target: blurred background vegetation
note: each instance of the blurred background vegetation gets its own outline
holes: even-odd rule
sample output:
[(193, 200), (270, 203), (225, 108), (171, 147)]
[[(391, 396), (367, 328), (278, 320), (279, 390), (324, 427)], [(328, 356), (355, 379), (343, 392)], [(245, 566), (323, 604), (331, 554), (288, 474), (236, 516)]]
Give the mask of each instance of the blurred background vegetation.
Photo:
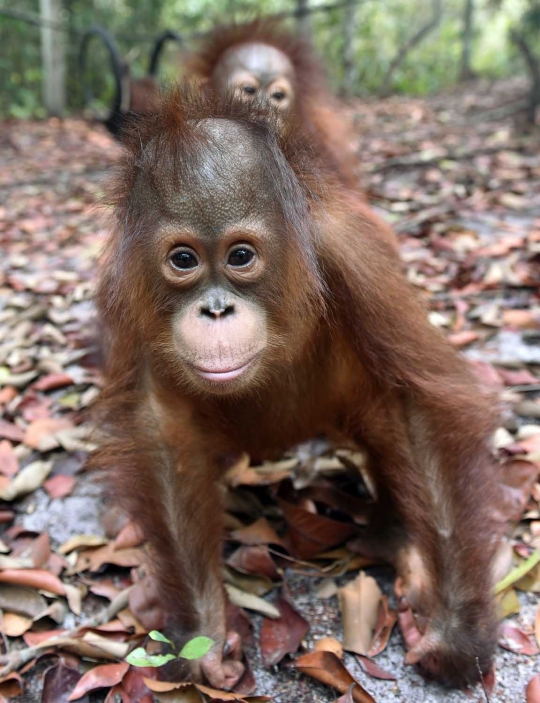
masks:
[[(435, 92), (472, 77), (497, 78), (520, 74), (528, 75), (533, 85), (540, 60), (540, 0), (346, 0), (334, 8), (310, 13), (309, 27), (314, 43), (325, 62), (333, 88), (358, 96), (396, 92), (423, 94)], [(250, 19), (258, 15), (294, 11), (300, 3), (293, 0), (63, 0), (60, 18), (66, 45), (68, 103), (71, 111), (81, 110), (82, 102), (77, 57), (82, 33), (95, 24), (103, 26), (114, 36), (121, 54), (127, 60), (132, 76), (145, 76), (154, 39), (163, 29), (173, 29), (184, 37), (188, 49), (193, 36), (209, 29), (216, 23)], [(40, 0), (20, 0), (9, 4), (0, 0), (0, 117), (40, 117), (45, 115), (41, 94), (42, 66), (40, 28)], [(91, 49), (89, 70), (96, 85), (95, 93), (106, 103), (112, 90), (106, 49), (96, 40)], [(173, 43), (166, 48), (162, 63), (163, 75), (170, 77), (179, 71), (180, 51)], [(310, 9), (320, 5), (327, 5), (334, 0), (308, 0)], [(533, 58), (531, 64), (519, 40), (524, 40)], [(538, 87), (540, 91), (540, 73), (538, 69)]]

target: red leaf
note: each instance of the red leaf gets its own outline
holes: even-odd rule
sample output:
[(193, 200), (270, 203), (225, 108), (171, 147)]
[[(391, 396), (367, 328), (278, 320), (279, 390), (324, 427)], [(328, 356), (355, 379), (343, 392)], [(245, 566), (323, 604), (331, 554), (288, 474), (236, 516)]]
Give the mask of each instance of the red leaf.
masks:
[(386, 647), (393, 629), (397, 621), (397, 612), (389, 607), (387, 596), (382, 596), (379, 608), (378, 617), (370, 647), (368, 654), (369, 657), (373, 657), (381, 653)]
[(0, 472), (7, 476), (14, 476), (19, 471), (19, 466), (17, 458), (14, 452), (12, 444), (8, 440), (0, 441)]
[(75, 477), (59, 474), (49, 479), (44, 483), (43, 487), (53, 499), (63, 498), (71, 493), (75, 485)]
[(0, 582), (13, 584), (46, 590), (59, 595), (65, 595), (65, 589), (61, 580), (47, 571), (42, 569), (7, 569), (0, 572)]
[(269, 667), (279, 663), (284, 656), (296, 652), (302, 640), (309, 630), (309, 624), (291, 605), (282, 595), (275, 604), (280, 612), (280, 618), (274, 619), (264, 618), (260, 634), (260, 642), (263, 665)]
[(79, 699), (88, 692), (92, 691), (99, 688), (109, 688), (121, 682), (129, 668), (129, 664), (125, 661), (120, 663), (108, 664), (95, 667), (84, 674), (69, 697), (67, 701), (74, 701)]
[(296, 555), (300, 558), (308, 559), (330, 548), (337, 546), (354, 535), (356, 531), (355, 524), (346, 522), (340, 522), (321, 515), (312, 513), (283, 500), (278, 501), (289, 527), (288, 534)]
[[(62, 664), (59, 664), (50, 668), (44, 673), (41, 703), (68, 703), (70, 693), (77, 684), (81, 678), (81, 673)], [(80, 698), (80, 703), (88, 703), (88, 697), (84, 695), (84, 698)]]
[(531, 372), (526, 369), (515, 371), (507, 369), (499, 368), (498, 372), (506, 386), (537, 384), (538, 380)]
[(397, 680), (396, 676), (386, 671), (368, 657), (361, 655), (355, 654), (356, 657), (361, 667), (366, 673), (374, 678), (385, 680)]
[(12, 423), (2, 419), (0, 419), (0, 438), (8, 439), (15, 442), (22, 442), (24, 438), (24, 432), (16, 425)]
[(533, 655), (539, 654), (540, 651), (535, 643), (519, 628), (515, 625), (509, 622), (503, 622), (499, 628), (499, 645), (506, 649), (520, 654)]
[(279, 579), (279, 573), (266, 545), (257, 545), (255, 546), (241, 546), (228, 558), (227, 563), (230, 566), (243, 573), (249, 574), (262, 575), (266, 576), (271, 579)]
[(69, 375), (62, 373), (52, 373), (42, 377), (32, 385), (33, 390), (46, 391), (58, 389), (72, 384), (73, 380)]

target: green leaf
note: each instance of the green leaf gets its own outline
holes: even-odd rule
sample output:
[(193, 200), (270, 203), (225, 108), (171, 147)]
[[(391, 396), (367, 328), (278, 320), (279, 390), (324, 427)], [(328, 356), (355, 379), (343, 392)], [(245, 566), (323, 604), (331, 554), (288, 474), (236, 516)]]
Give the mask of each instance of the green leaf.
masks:
[(173, 642), (160, 632), (156, 630), (151, 630), (148, 634), (151, 639), (155, 641), (166, 643), (168, 644), (174, 649), (175, 647)]
[(208, 637), (200, 636), (192, 639), (183, 647), (178, 656), (185, 659), (192, 660), (201, 658), (209, 651), (214, 644), (213, 640)]
[(497, 595), (505, 590), (518, 581), (540, 562), (540, 552), (534, 551), (529, 557), (497, 583), (495, 587), (495, 594)]
[(176, 659), (175, 655), (171, 654), (163, 654), (151, 655), (146, 652), (143, 647), (139, 647), (134, 650), (126, 657), (126, 661), (133, 666), (142, 667), (160, 667), (172, 660)]

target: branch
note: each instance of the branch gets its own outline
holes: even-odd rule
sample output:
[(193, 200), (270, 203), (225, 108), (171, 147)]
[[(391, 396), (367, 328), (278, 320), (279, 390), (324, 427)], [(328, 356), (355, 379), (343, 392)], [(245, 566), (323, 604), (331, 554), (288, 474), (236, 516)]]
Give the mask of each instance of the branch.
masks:
[(393, 73), (403, 62), (410, 51), (417, 45), (432, 31), (439, 25), (442, 17), (442, 0), (432, 0), (432, 18), (404, 43), (391, 63), (383, 80), (383, 85), (382, 92), (384, 96), (388, 94)]
[(130, 586), (119, 593), (105, 609), (90, 619), (71, 630), (50, 638), (35, 646), (13, 651), (0, 657), (0, 665), (3, 665), (0, 671), (0, 679), (19, 669), (29, 662), (42, 654), (44, 650), (51, 650), (62, 647), (66, 640), (75, 638), (79, 636), (82, 630), (96, 628), (112, 620), (118, 612), (128, 607), (128, 601), (129, 593), (134, 586)]
[(519, 50), (524, 59), (531, 77), (531, 85), (529, 97), (529, 101), (528, 120), (531, 124), (535, 124), (536, 114), (536, 110), (540, 103), (540, 60), (535, 56), (524, 35), (515, 29), (510, 32), (511, 40)]

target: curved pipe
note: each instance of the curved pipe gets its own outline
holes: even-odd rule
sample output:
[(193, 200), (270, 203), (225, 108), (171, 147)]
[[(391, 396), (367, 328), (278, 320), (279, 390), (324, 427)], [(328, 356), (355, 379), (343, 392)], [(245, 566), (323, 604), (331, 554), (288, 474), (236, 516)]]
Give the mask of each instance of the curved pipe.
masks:
[(169, 41), (173, 41), (182, 46), (184, 42), (181, 36), (176, 32), (172, 30), (167, 30), (158, 36), (154, 44), (150, 57), (148, 72), (149, 77), (155, 78), (158, 72), (159, 64), (165, 45)]
[(94, 26), (87, 30), (82, 37), (79, 53), (79, 68), (80, 78), (83, 95), (83, 103), (86, 107), (95, 99), (90, 83), (87, 79), (87, 66), (88, 48), (92, 38), (97, 36), (108, 50), (115, 83), (115, 90), (109, 116), (103, 121), (106, 127), (116, 136), (119, 132), (123, 121), (122, 116), (123, 88), (123, 63), (115, 41), (111, 35), (103, 28), (99, 26)]

